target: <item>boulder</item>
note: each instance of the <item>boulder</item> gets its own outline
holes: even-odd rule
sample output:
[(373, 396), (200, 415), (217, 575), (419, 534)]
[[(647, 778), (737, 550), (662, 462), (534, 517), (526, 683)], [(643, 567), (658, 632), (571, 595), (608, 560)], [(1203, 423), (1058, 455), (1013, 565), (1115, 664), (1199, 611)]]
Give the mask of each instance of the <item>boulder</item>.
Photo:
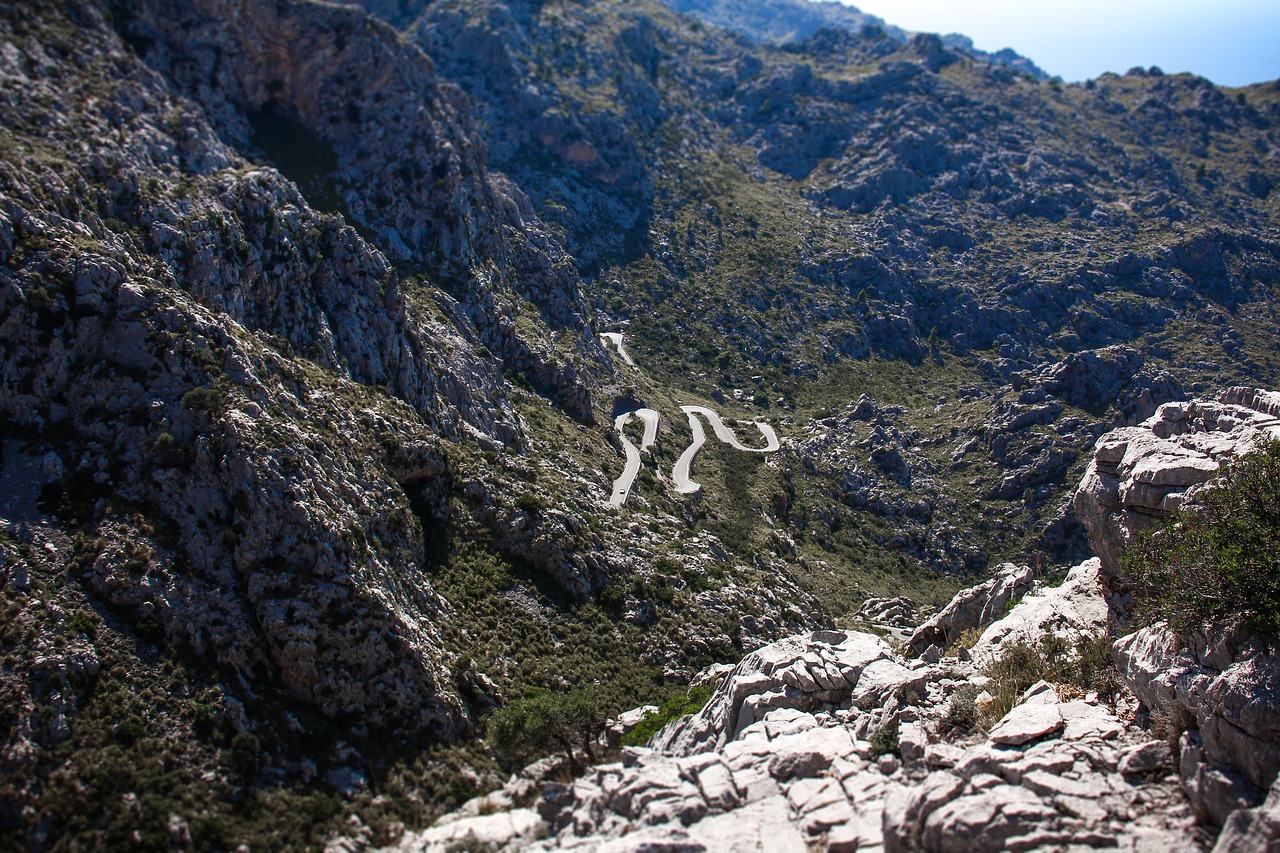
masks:
[(1280, 779), (1272, 785), (1264, 804), (1254, 808), (1237, 810), (1228, 817), (1211, 853), (1273, 853), (1280, 848)]
[(991, 742), (1000, 745), (1021, 745), (1057, 732), (1063, 728), (1064, 720), (1055, 705), (1023, 704), (1012, 709), (998, 722), (989, 735)]
[(498, 849), (508, 845), (514, 846), (521, 842), (532, 843), (544, 829), (544, 823), (532, 809), (515, 809), (491, 814), (465, 818), (440, 824), (419, 834), (410, 836), (396, 849), (398, 853), (441, 853), (461, 849)]

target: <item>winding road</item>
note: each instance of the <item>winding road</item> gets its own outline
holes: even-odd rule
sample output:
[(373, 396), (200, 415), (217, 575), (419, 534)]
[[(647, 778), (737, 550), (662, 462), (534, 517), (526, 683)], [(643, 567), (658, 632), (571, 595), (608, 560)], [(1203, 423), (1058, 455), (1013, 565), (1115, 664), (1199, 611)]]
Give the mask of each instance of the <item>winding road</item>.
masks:
[[(614, 481), (613, 490), (610, 500), (611, 505), (619, 507), (624, 504), (639, 471), (641, 463), (641, 452), (646, 451), (656, 442), (659, 413), (653, 409), (643, 408), (618, 415), (614, 421), (626, 458), (624, 470), (619, 478)], [(624, 428), (634, 414), (644, 422), (644, 429), (639, 450), (627, 437)]]
[(616, 348), (618, 353), (625, 363), (631, 366), (637, 366), (625, 348), (624, 343), (624, 334), (620, 332), (607, 332), (600, 335), (602, 342), (611, 342)]
[[(758, 453), (768, 453), (780, 450), (780, 443), (775, 431), (769, 424), (759, 421), (752, 422), (767, 442), (763, 448), (747, 447), (740, 443), (733, 430), (726, 426), (718, 413), (706, 407), (693, 405), (680, 405), (681, 409), (688, 417), (693, 440), (676, 462), (672, 474), (676, 491), (684, 495), (701, 491), (701, 485), (691, 479), (691, 470), (695, 459), (706, 441), (706, 434), (700, 418), (705, 418), (719, 440), (740, 451)], [(639, 408), (616, 415), (614, 425), (625, 456), (624, 470), (613, 483), (610, 504), (614, 507), (622, 507), (629, 496), (641, 466), (641, 455), (656, 443), (660, 414), (651, 408)], [(613, 345), (624, 362), (632, 367), (636, 366), (624, 345), (624, 332), (606, 332), (599, 335), (603, 343)], [(626, 435), (625, 428), (634, 415), (645, 423), (640, 448), (636, 447)]]
[(702, 486), (691, 479), (691, 467), (706, 440), (705, 432), (698, 417), (700, 415), (708, 420), (717, 438), (740, 451), (764, 453), (776, 451), (781, 447), (775, 431), (769, 424), (757, 421), (753, 422), (766, 440), (766, 446), (762, 448), (750, 448), (741, 444), (732, 430), (724, 424), (719, 415), (712, 410), (701, 406), (682, 405), (680, 409), (688, 415), (690, 427), (693, 434), (693, 441), (676, 462), (672, 475), (677, 491), (682, 494), (689, 494), (699, 492)]

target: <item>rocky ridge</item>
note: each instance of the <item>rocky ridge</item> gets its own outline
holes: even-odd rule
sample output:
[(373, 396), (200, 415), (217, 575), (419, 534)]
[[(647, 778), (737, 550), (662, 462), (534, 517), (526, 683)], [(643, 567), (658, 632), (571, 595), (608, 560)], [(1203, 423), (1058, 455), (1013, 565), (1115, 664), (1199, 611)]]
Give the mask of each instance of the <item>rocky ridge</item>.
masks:
[(1102, 562), (1104, 583), (1113, 614), (1123, 624), (1127, 617), (1126, 594), (1122, 580), (1121, 552), (1141, 531), (1151, 529), (1157, 520), (1194, 501), (1195, 495), (1215, 478), (1220, 466), (1264, 441), (1280, 437), (1280, 394), (1238, 386), (1221, 392), (1213, 399), (1163, 404), (1141, 424), (1112, 431), (1098, 441), (1088, 468), (1074, 498), (1074, 512), (1089, 531), (1091, 546)]

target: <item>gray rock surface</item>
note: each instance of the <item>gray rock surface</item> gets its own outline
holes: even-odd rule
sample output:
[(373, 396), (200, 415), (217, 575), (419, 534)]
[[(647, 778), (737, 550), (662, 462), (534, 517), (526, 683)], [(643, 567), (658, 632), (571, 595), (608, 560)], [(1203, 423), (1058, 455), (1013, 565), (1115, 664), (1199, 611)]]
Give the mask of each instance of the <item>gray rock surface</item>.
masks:
[(933, 644), (946, 648), (968, 630), (984, 628), (1004, 616), (1012, 603), (1023, 597), (1035, 585), (1031, 567), (1005, 563), (996, 568), (990, 580), (962, 591), (939, 613), (915, 629), (906, 643), (913, 652), (920, 653)]
[[(722, 747), (739, 736), (742, 731), (774, 709), (810, 710), (823, 704), (834, 704), (846, 699), (859, 684), (864, 671), (878, 662), (888, 662), (891, 653), (884, 641), (873, 635), (854, 632), (823, 631), (787, 639), (761, 649), (744, 659), (726, 678), (707, 705), (697, 714), (672, 723), (656, 735), (651, 744), (654, 749), (676, 755), (688, 755)], [(877, 682), (877, 690), (885, 685)]]
[[(1066, 700), (1048, 683), (1035, 684), (989, 734), (949, 742), (940, 736), (938, 723), (955, 691), (969, 680), (984, 683), (972, 664), (949, 659), (936, 664), (898, 658), (874, 635), (828, 631), (792, 637), (756, 651), (731, 672), (703, 711), (667, 726), (646, 748), (626, 748), (619, 763), (597, 766), (568, 786), (552, 786), (538, 808), (549, 837), (532, 845), (536, 849), (739, 851), (743, 849), (864, 851), (1081, 850), (1115, 846), (1125, 849), (1198, 849), (1194, 813), (1176, 777), (1155, 771), (1170, 764), (1169, 748), (1092, 698)], [(1028, 596), (1007, 617), (1070, 634), (1072, 619), (1043, 620), (1042, 605)], [(873, 756), (865, 735), (888, 724), (898, 728), (898, 755)], [(1072, 595), (1048, 598), (1070, 606)], [(1075, 576), (1096, 575), (1096, 563)], [(527, 841), (515, 840), (510, 849), (527, 849)], [(402, 849), (423, 850), (416, 838)]]
[(1025, 596), (1019, 605), (1002, 618), (989, 625), (968, 652), (976, 663), (989, 663), (1005, 643), (1022, 642), (1034, 645), (1044, 636), (1054, 634), (1072, 642), (1101, 633), (1107, 628), (1107, 608), (1100, 595), (1100, 562), (1094, 557), (1070, 569), (1065, 580), (1057, 587), (1045, 587)]
[(1212, 399), (1164, 404), (1141, 425), (1114, 430), (1100, 437), (1095, 445), (1093, 458), (1074, 497), (1075, 515), (1088, 531), (1092, 548), (1101, 561), (1102, 580), (1113, 615), (1122, 622), (1127, 618), (1127, 597), (1119, 555), (1140, 531), (1150, 528), (1153, 522), (1193, 500), (1196, 492), (1212, 480), (1221, 464), (1255, 447), (1259, 441), (1280, 436), (1280, 393), (1240, 387), (1225, 390)]
[(1276, 781), (1272, 786), (1264, 803), (1256, 807), (1236, 811), (1227, 819), (1213, 849), (1213, 853), (1273, 853), (1280, 848), (1280, 781)]
[(1149, 710), (1196, 733), (1195, 743), (1184, 744), (1181, 757), (1183, 776), (1194, 802), (1220, 824), (1239, 802), (1255, 806), (1280, 773), (1280, 658), (1259, 645), (1225, 634), (1179, 638), (1159, 623), (1117, 640), (1113, 650), (1122, 679)]

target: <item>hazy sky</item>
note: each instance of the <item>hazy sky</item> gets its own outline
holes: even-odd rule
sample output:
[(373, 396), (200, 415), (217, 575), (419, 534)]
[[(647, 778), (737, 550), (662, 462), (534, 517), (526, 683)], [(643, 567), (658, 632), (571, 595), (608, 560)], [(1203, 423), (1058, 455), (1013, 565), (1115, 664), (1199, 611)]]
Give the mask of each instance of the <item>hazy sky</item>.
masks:
[(1190, 71), (1227, 87), (1280, 79), (1280, 0), (1214, 0), (1200, 3), (1189, 0), (942, 0), (840, 0), (907, 30), (943, 33), (959, 32), (970, 37), (979, 49), (993, 51), (1009, 46), (1047, 71), (1070, 82), (1096, 77), (1106, 71), (1122, 73), (1132, 67), (1157, 65), (1167, 73)]

